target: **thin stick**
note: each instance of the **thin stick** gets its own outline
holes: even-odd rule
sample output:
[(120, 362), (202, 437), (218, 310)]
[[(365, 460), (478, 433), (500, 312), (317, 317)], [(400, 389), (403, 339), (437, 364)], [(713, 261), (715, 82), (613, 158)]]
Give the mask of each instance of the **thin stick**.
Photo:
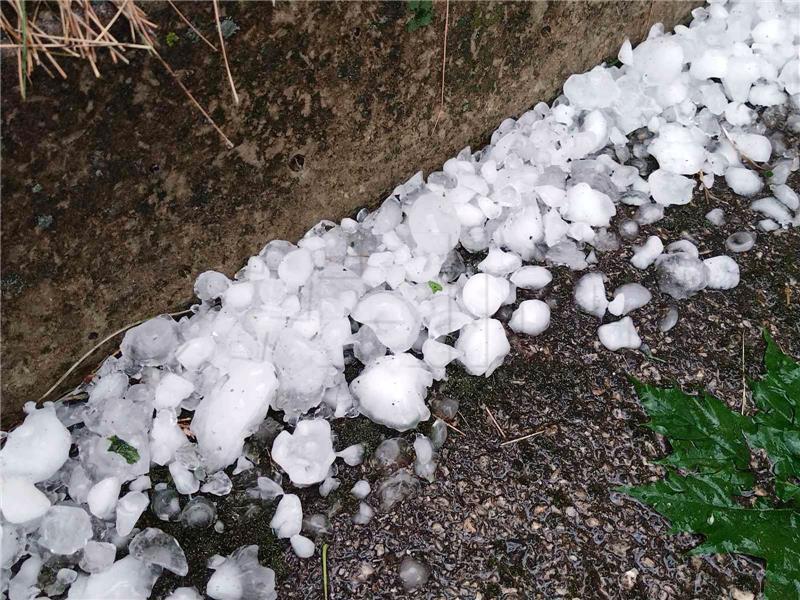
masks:
[[(109, 335), (95, 345), (75, 362), (37, 401), (37, 403), (42, 402), (51, 393), (85, 360), (106, 343), (115, 337), (131, 328), (141, 324), (150, 319), (149, 317), (123, 327)], [(191, 309), (166, 314), (171, 317), (180, 316), (189, 313)]]
[(180, 80), (177, 75), (161, 56), (158, 52), (154, 50), (153, 53), (162, 64), (173, 77), (178, 85), (184, 92), (190, 100), (222, 138), (228, 148), (234, 148), (234, 144), (230, 140), (216, 124), (210, 116), (193, 96)]
[(495, 427), (498, 431), (501, 437), (504, 439), (507, 437), (501, 426), (499, 424), (488, 407), (484, 405), (484, 408)]
[(453, 425), (452, 425), (446, 421), (442, 421), (444, 422), (446, 426), (462, 435), (462, 436), (466, 436), (466, 434), (462, 431)]
[(440, 119), (444, 112), (445, 82), (447, 51), (447, 41), (449, 26), (449, 0), (446, 0), (445, 24), (442, 57), (441, 80), (440, 104), (433, 130), (435, 131), (438, 125)]
[(742, 342), (741, 349), (741, 356), (742, 378), (742, 401), (741, 414), (744, 415), (746, 407), (746, 387), (745, 364), (745, 344), (744, 327), (742, 327), (742, 333), (741, 338)]
[(327, 561), (327, 553), (328, 545), (324, 543), (322, 547), (322, 563), (323, 585), (323, 600), (328, 600), (329, 596), (328, 582)]
[(236, 90), (235, 84), (233, 80), (228, 60), (224, 41), (224, 37), (222, 33), (218, 4), (218, 0), (213, 0), (213, 4), (217, 26), (217, 28), (227, 75), (234, 99), (236, 105), (239, 105), (239, 97)]
[(519, 442), (542, 434), (546, 432), (546, 430), (541, 430), (536, 432), (528, 434), (524, 436), (507, 441), (500, 444), (500, 446), (505, 446)]
[(189, 21), (172, 1), (173, 0), (168, 0), (169, 5), (173, 8), (178, 15), (191, 29), (201, 39), (215, 52), (219, 50)]

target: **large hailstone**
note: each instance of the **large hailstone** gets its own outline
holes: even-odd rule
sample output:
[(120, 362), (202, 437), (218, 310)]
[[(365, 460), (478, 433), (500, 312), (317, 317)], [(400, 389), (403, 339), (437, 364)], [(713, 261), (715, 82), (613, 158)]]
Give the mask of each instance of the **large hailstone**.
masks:
[(721, 255), (703, 260), (706, 269), (708, 278), (707, 281), (707, 287), (711, 289), (719, 289), (723, 290), (735, 288), (738, 284), (740, 279), (740, 273), (738, 264), (729, 256)]
[(4, 478), (21, 478), (34, 483), (44, 481), (56, 473), (68, 459), (71, 442), (70, 433), (59, 420), (51, 404), (37, 411), (30, 403), (25, 409), (31, 409), (22, 424), (8, 435), (5, 446), (0, 451), (0, 472)]
[(541, 213), (536, 203), (513, 210), (498, 229), (494, 233), (492, 239), (498, 245), (506, 248), (517, 254), (524, 260), (529, 260), (533, 257), (535, 249), (537, 243), (544, 239), (544, 226)]
[(537, 335), (545, 331), (548, 327), (550, 323), (550, 308), (546, 303), (540, 300), (527, 300), (522, 302), (519, 306), (513, 313), (508, 325), (513, 331), (530, 335)]
[(470, 375), (484, 375), (488, 377), (501, 364), (510, 350), (510, 346), (501, 323), (494, 319), (478, 319), (462, 328), (455, 347), (462, 355), (459, 359)]
[(306, 486), (318, 483), (324, 480), (336, 457), (333, 448), (330, 424), (325, 418), (299, 421), (293, 433), (284, 430), (275, 438), (272, 448), (272, 458), (289, 476), (294, 485)]
[(417, 249), (420, 253), (444, 256), (457, 245), (460, 235), (461, 225), (457, 215), (450, 203), (440, 195), (433, 193), (426, 193), (417, 198), (407, 210), (408, 217), (407, 222), (412, 236), (417, 245)]
[(278, 381), (271, 363), (236, 359), (231, 361), (227, 371), (227, 376), (222, 378), (197, 407), (190, 427), (197, 439), (198, 447), (209, 472), (219, 470), (236, 461), (242, 452), (244, 441), (265, 418), (271, 401), (278, 387)]
[(608, 304), (602, 273), (589, 273), (581, 277), (582, 278), (576, 284), (574, 293), (576, 302), (578, 306), (581, 310), (598, 318), (602, 319), (606, 311)]
[(479, 273), (469, 278), (462, 290), (462, 303), (475, 317), (490, 317), (497, 311), (509, 295), (510, 287), (508, 280), (484, 273)]
[(379, 358), (365, 368), (359, 376), (350, 385), (351, 392), (358, 401), (361, 413), (377, 423), (402, 431), (413, 429), (421, 421), (425, 421), (430, 417), (430, 413), (424, 401), (427, 391), (433, 380), (432, 375), (421, 361), (409, 354), (404, 353)]
[(620, 320), (615, 322), (602, 325), (598, 329), (598, 335), (601, 342), (607, 349), (614, 351), (625, 348), (635, 349), (641, 347), (641, 340), (631, 318), (625, 317)]
[(421, 318), (415, 307), (399, 293), (386, 291), (371, 294), (362, 299), (355, 308), (351, 315), (353, 319), (370, 327), (377, 337), (379, 341), (395, 353), (404, 352), (410, 348), (417, 339), (421, 325)]
[(593, 227), (606, 227), (610, 225), (610, 220), (616, 213), (616, 209), (612, 200), (605, 194), (593, 189), (587, 183), (579, 183), (567, 191), (566, 202), (562, 215), (565, 220), (572, 222), (581, 222)]

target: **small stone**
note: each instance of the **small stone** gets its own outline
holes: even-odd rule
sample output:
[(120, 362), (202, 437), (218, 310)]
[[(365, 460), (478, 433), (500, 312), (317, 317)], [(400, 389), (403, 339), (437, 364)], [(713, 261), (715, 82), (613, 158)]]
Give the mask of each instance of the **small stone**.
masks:
[(639, 572), (637, 568), (632, 568), (624, 573), (622, 576), (622, 580), (621, 585), (626, 590), (631, 590), (635, 586), (638, 576)]

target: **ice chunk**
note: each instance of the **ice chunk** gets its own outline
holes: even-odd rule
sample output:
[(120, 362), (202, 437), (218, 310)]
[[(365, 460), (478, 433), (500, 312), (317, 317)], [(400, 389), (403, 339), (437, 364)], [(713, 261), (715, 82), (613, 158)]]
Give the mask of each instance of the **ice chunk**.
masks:
[(609, 302), (607, 308), (608, 312), (615, 316), (620, 316), (624, 310), (625, 298), (624, 294), (616, 294), (613, 299), (613, 300)]
[(401, 580), (404, 588), (408, 591), (418, 589), (426, 584), (430, 575), (430, 568), (423, 563), (409, 556), (408, 556), (401, 562), (399, 574)]
[(432, 444), (429, 438), (423, 435), (417, 435), (414, 444), (415, 456), (414, 469), (417, 476), (421, 478), (426, 479), (431, 482), (434, 480), (434, 475), (437, 465)]
[(602, 273), (589, 273), (581, 277), (576, 284), (574, 293), (576, 303), (581, 310), (598, 318), (602, 318), (606, 311), (608, 305)]
[(548, 329), (550, 322), (550, 308), (545, 302), (538, 300), (527, 300), (522, 302), (519, 306), (513, 313), (508, 325), (513, 331), (530, 335), (537, 335)]
[(756, 162), (765, 162), (769, 161), (772, 151), (772, 145), (768, 138), (762, 135), (747, 133), (731, 133), (730, 137), (737, 150), (745, 157)]
[(371, 520), (374, 515), (374, 510), (365, 502), (360, 502), (359, 505), (358, 512), (353, 517), (353, 521), (355, 524), (366, 525)]
[(755, 241), (755, 237), (752, 233), (740, 231), (730, 235), (726, 240), (726, 246), (730, 251), (739, 253), (748, 251), (753, 248)]
[(624, 300), (622, 309), (619, 315), (625, 315), (632, 311), (642, 307), (649, 303), (652, 298), (652, 294), (643, 285), (636, 283), (628, 283), (617, 288), (614, 293), (615, 299), (622, 296)]
[(636, 222), (640, 225), (646, 225), (654, 223), (663, 218), (664, 214), (664, 208), (661, 204), (648, 203), (639, 206), (636, 212), (635, 217)]
[(119, 535), (124, 537), (131, 533), (139, 518), (147, 508), (149, 504), (149, 499), (145, 493), (133, 491), (128, 493), (117, 501), (116, 514), (116, 530)]
[(691, 199), (694, 186), (694, 182), (690, 179), (684, 176), (662, 169), (657, 169), (650, 174), (648, 181), (653, 199), (659, 204), (663, 206), (676, 205), (683, 205), (689, 203)]
[(311, 276), (314, 269), (314, 264), (312, 255), (310, 251), (304, 248), (301, 248), (287, 253), (281, 261), (278, 267), (278, 277), (291, 289), (296, 289), (303, 285)]
[(178, 519), (181, 511), (179, 496), (175, 490), (171, 488), (167, 488), (165, 483), (161, 488), (158, 484), (154, 490), (151, 505), (153, 511), (158, 518), (164, 521), (174, 521)]
[(483, 273), (479, 273), (468, 279), (462, 291), (462, 301), (464, 306), (477, 317), (489, 317), (497, 311), (509, 295), (510, 289), (509, 284), (506, 279)]
[(365, 449), (363, 444), (359, 443), (360, 444), (354, 444), (336, 453), (336, 458), (342, 458), (348, 466), (355, 466), (360, 465), (363, 461)]
[(715, 208), (706, 213), (705, 218), (712, 224), (716, 226), (720, 226), (724, 225), (725, 221), (725, 214), (722, 208)]
[(378, 358), (385, 355), (387, 350), (386, 346), (382, 344), (371, 328), (364, 324), (352, 337), (353, 345), (353, 354), (362, 364), (366, 365)]
[(285, 430), (279, 433), (273, 443), (271, 455), (273, 459), (289, 476), (294, 485), (306, 486), (321, 482), (325, 479), (331, 466), (336, 458), (333, 449), (330, 423), (324, 419), (299, 420), (293, 434)]
[(130, 555), (114, 563), (111, 567), (103, 571), (91, 574), (88, 578), (76, 581), (70, 589), (68, 600), (96, 600), (100, 598), (104, 600), (145, 600), (150, 597), (151, 590), (159, 574), (160, 570), (141, 561)]
[(731, 258), (724, 255), (714, 257), (706, 259), (702, 262), (706, 266), (708, 276), (707, 287), (711, 289), (732, 289), (738, 285), (740, 278), (739, 265)]
[(366, 480), (363, 479), (356, 482), (353, 486), (350, 491), (351, 495), (360, 500), (361, 500), (368, 496), (371, 490), (370, 483)]
[(687, 253), (682, 252), (660, 256), (657, 266), (660, 290), (676, 299), (684, 299), (705, 288), (707, 284), (708, 270), (701, 260)]
[(379, 358), (373, 363), (367, 366), (351, 384), (350, 389), (354, 397), (358, 400), (361, 413), (377, 423), (402, 431), (414, 428), (421, 421), (426, 421), (431, 415), (423, 400), (433, 380), (431, 373), (426, 369), (424, 363), (409, 354), (404, 353)]
[(270, 524), (278, 538), (289, 538), (300, 533), (302, 526), (302, 507), (299, 497), (293, 494), (285, 494), (281, 498)]
[(89, 491), (87, 498), (87, 502), (91, 513), (101, 519), (109, 519), (114, 513), (121, 487), (121, 481), (116, 477), (111, 476), (103, 479), (94, 485)]
[(131, 556), (147, 564), (153, 564), (164, 568), (180, 576), (185, 576), (188, 572), (188, 564), (184, 552), (175, 538), (159, 529), (155, 528), (146, 528), (132, 539), (128, 548)]
[(229, 365), (228, 376), (220, 380), (211, 392), (197, 407), (191, 425), (191, 430), (196, 436), (200, 452), (209, 471), (219, 470), (236, 461), (242, 452), (244, 441), (266, 417), (270, 402), (274, 396), (278, 385), (273, 366), (269, 363), (238, 359), (233, 359)]
[(194, 391), (194, 384), (183, 377), (173, 373), (165, 373), (159, 381), (156, 387), (153, 405), (156, 410), (167, 408), (175, 408)]
[(200, 336), (189, 340), (182, 344), (176, 351), (175, 355), (177, 360), (183, 367), (189, 371), (197, 371), (214, 356), (216, 348), (216, 344), (214, 340), (211, 336)]
[(771, 186), (774, 196), (784, 204), (789, 210), (797, 211), (800, 206), (800, 198), (796, 192), (784, 184), (775, 184)]
[(48, 479), (58, 471), (68, 459), (71, 442), (70, 433), (59, 420), (52, 405), (36, 410), (30, 402), (26, 407), (28, 413), (22, 425), (10, 432), (0, 453), (0, 473), (5, 478), (22, 478), (34, 483)]
[(493, 234), (492, 238), (497, 244), (510, 250), (517, 254), (524, 260), (530, 260), (534, 254), (535, 246), (544, 238), (544, 229), (541, 212), (536, 204), (515, 208)]
[(511, 275), (510, 280), (517, 288), (536, 290), (546, 287), (552, 280), (552, 274), (546, 268), (539, 266), (523, 266)]
[(708, 48), (692, 60), (689, 72), (694, 77), (699, 80), (705, 80), (713, 78), (719, 79), (723, 77), (727, 74), (728, 64), (728, 54), (724, 49), (718, 48)]
[(634, 239), (638, 235), (639, 231), (639, 225), (635, 220), (631, 219), (625, 219), (620, 222), (618, 227), (620, 235), (625, 239), (630, 240)]
[(79, 564), (80, 568), (89, 573), (99, 573), (109, 568), (114, 563), (117, 549), (114, 544), (106, 542), (88, 541), (84, 547), (83, 551)]
[(370, 327), (380, 342), (396, 353), (401, 353), (409, 349), (417, 339), (421, 325), (421, 318), (416, 308), (399, 293), (386, 291), (373, 293), (363, 298), (358, 304), (351, 314), (353, 319)]
[(494, 319), (478, 319), (461, 329), (455, 348), (462, 353), (460, 361), (471, 375), (483, 375), (487, 377), (501, 364), (510, 350), (510, 346), (501, 323)]
[(766, 197), (752, 202), (750, 208), (754, 211), (758, 212), (783, 226), (787, 226), (791, 224), (793, 220), (792, 215), (785, 205), (772, 197)]
[(121, 343), (121, 351), (124, 356), (143, 366), (159, 366), (166, 363), (178, 345), (177, 328), (175, 321), (169, 316), (163, 315), (149, 320), (142, 324), (127, 331)]
[(647, 85), (658, 85), (670, 83), (680, 75), (685, 60), (682, 46), (669, 36), (650, 38), (639, 44), (633, 51), (633, 68), (642, 74), (642, 81)]
[(563, 88), (571, 106), (589, 110), (597, 108), (605, 108), (613, 105), (620, 93), (619, 89), (609, 70), (600, 65), (585, 73), (570, 75), (565, 82)]
[(636, 247), (634, 255), (631, 259), (631, 263), (637, 268), (643, 270), (649, 267), (662, 254), (664, 247), (662, 241), (656, 236), (649, 236), (644, 245), (640, 247)]
[(461, 228), (460, 222), (450, 202), (446, 201), (442, 196), (434, 193), (426, 193), (417, 198), (407, 211), (407, 223), (411, 234), (421, 253), (443, 256), (455, 247), (458, 242)]
[(152, 427), (150, 433), (150, 444), (151, 460), (158, 465), (165, 465), (172, 461), (177, 450), (184, 445), (189, 443), (188, 439), (178, 424), (176, 412), (171, 409), (158, 410), (155, 418), (152, 423)]
[(205, 497), (198, 496), (191, 499), (180, 513), (180, 520), (185, 527), (197, 529), (207, 529), (213, 525), (217, 516), (217, 512), (215, 504)]
[(174, 590), (165, 600), (203, 600), (200, 595), (194, 587), (179, 587)]
[(491, 246), (486, 258), (478, 264), (478, 269), (482, 272), (495, 276), (504, 276), (520, 268), (522, 263), (521, 257), (511, 252), (506, 252), (495, 246)]
[(743, 167), (729, 167), (725, 173), (725, 178), (726, 182), (734, 193), (746, 196), (752, 196), (759, 192), (763, 186), (763, 182), (757, 173)]
[(641, 347), (641, 340), (630, 317), (626, 317), (616, 322), (601, 325), (598, 329), (598, 335), (601, 342), (608, 350), (615, 351), (624, 348), (628, 348), (635, 349)]
[(215, 600), (277, 600), (275, 589), (275, 575), (273, 570), (260, 565), (258, 561), (258, 545), (241, 546), (228, 558), (214, 557), (208, 566), (215, 570), (206, 587), (206, 595)]
[(174, 483), (175, 487), (180, 494), (195, 494), (199, 489), (199, 482), (193, 473), (185, 465), (178, 461), (169, 464), (169, 471)]
[(229, 476), (223, 471), (218, 471), (207, 478), (201, 487), (201, 492), (212, 494), (218, 496), (225, 496), (231, 492), (233, 484)]
[(82, 549), (93, 536), (91, 520), (86, 511), (79, 507), (63, 505), (52, 506), (43, 519), (39, 528), (39, 544), (54, 554), (70, 555)]
[(706, 154), (703, 144), (697, 140), (689, 129), (677, 123), (671, 123), (661, 127), (657, 136), (649, 146), (649, 151), (657, 160), (661, 169), (674, 173), (688, 175), (694, 174), (701, 170), (706, 160)]
[[(309, 340), (295, 330), (285, 329), (279, 334), (273, 355), (274, 365), (280, 385), (277, 394), (273, 396), (272, 408), (284, 411), (286, 421), (295, 418), (306, 411), (319, 405), (322, 400), (326, 388), (330, 386), (336, 374), (336, 370), (331, 361), (330, 355), (326, 350), (321, 336)], [(341, 344), (338, 348), (341, 357)]]
[(422, 350), (424, 359), (426, 363), (431, 369), (437, 379), (444, 377), (444, 370), (447, 365), (454, 360), (460, 357), (460, 353), (451, 346), (439, 342), (429, 338), (423, 343)]
[(616, 209), (612, 200), (605, 194), (593, 189), (587, 183), (579, 183), (569, 189), (567, 193), (565, 207), (561, 215), (568, 221), (585, 223), (593, 227), (606, 227), (610, 224), (610, 220), (616, 213)]
[(297, 534), (290, 538), (290, 543), (293, 550), (299, 558), (310, 558), (314, 553), (315, 549), (313, 541), (303, 535)]
[(206, 301), (210, 301), (220, 297), (230, 284), (228, 277), (223, 274), (216, 271), (205, 271), (198, 276), (195, 282), (194, 287), (195, 295), (201, 300)]

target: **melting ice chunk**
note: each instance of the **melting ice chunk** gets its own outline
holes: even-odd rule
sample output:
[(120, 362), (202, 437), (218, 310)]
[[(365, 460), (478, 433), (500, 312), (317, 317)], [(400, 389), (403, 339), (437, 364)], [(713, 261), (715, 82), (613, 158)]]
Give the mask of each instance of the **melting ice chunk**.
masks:
[(188, 572), (188, 564), (184, 552), (175, 538), (159, 529), (155, 528), (146, 528), (132, 539), (129, 546), (130, 555), (144, 563), (158, 565), (180, 576), (185, 576)]
[(113, 563), (111, 567), (103, 571), (91, 574), (88, 578), (79, 578), (70, 589), (69, 600), (96, 600), (100, 598), (107, 600), (145, 600), (149, 597), (153, 586), (160, 572), (158, 568), (149, 565), (129, 555), (122, 559)]
[(676, 205), (683, 205), (690, 202), (694, 185), (692, 180), (684, 176), (662, 169), (657, 169), (651, 173), (648, 179), (651, 194), (655, 202), (663, 206)]
[(461, 329), (455, 348), (462, 354), (460, 361), (471, 375), (484, 375), (488, 377), (501, 364), (511, 348), (501, 323), (494, 319), (477, 319)]
[(537, 335), (543, 332), (549, 327), (550, 321), (550, 308), (546, 303), (540, 300), (527, 300), (522, 302), (519, 306), (513, 313), (509, 322), (509, 326), (513, 331), (530, 335)]
[(58, 505), (51, 508), (42, 520), (39, 531), (39, 544), (46, 548), (55, 554), (70, 555), (82, 549), (93, 536), (91, 519), (84, 509), (74, 506)]
[(121, 343), (122, 354), (136, 362), (148, 366), (157, 366), (165, 364), (176, 348), (178, 343), (176, 322), (170, 317), (163, 315), (149, 320), (142, 324), (127, 331)]
[(325, 479), (336, 457), (333, 449), (330, 423), (324, 419), (311, 419), (299, 421), (293, 433), (284, 430), (275, 438), (272, 448), (272, 458), (289, 476), (294, 485), (306, 486), (321, 482)]
[(427, 583), (430, 573), (430, 568), (421, 562), (409, 556), (408, 556), (401, 562), (399, 575), (405, 589), (409, 591), (420, 588)]
[(605, 194), (592, 188), (586, 183), (579, 183), (568, 190), (565, 208), (562, 214), (567, 221), (585, 223), (593, 227), (606, 227), (610, 224), (610, 220), (616, 213), (616, 209), (612, 200)]
[(215, 600), (277, 600), (275, 589), (275, 575), (273, 570), (262, 566), (258, 561), (258, 546), (252, 545), (241, 547), (227, 558), (216, 556), (211, 560), (209, 566), (214, 572), (209, 581), (206, 588), (206, 594)]
[(300, 533), (302, 526), (302, 517), (303, 519), (302, 506), (299, 497), (293, 494), (286, 494), (281, 497), (269, 527), (271, 527), (279, 538), (289, 538)]
[(635, 249), (634, 256), (630, 259), (633, 266), (639, 269), (643, 270), (650, 266), (660, 256), (663, 251), (663, 242), (656, 236), (649, 236), (644, 245)]
[(581, 310), (598, 318), (602, 319), (606, 311), (608, 305), (602, 273), (589, 273), (581, 277), (575, 287), (575, 297), (576, 303)]
[(626, 317), (615, 322), (602, 325), (598, 329), (598, 335), (601, 342), (607, 349), (614, 351), (624, 348), (628, 348), (635, 349), (641, 347), (641, 340), (630, 317)]
[(0, 451), (0, 472), (4, 478), (22, 478), (34, 483), (46, 480), (56, 473), (68, 459), (71, 442), (70, 433), (59, 420), (52, 405), (36, 410), (30, 402), (26, 407), (28, 413), (22, 425), (11, 431), (6, 440), (5, 446)]
[(537, 290), (546, 287), (552, 280), (552, 274), (546, 268), (539, 266), (524, 266), (513, 273), (510, 278), (511, 283), (522, 289), (526, 289)]
[(126, 536), (131, 533), (139, 518), (146, 509), (149, 503), (147, 495), (141, 492), (137, 492), (133, 491), (120, 498), (117, 504), (116, 511), (116, 529), (119, 536)]
[(396, 353), (404, 352), (410, 348), (417, 339), (421, 325), (421, 318), (416, 308), (399, 293), (386, 291), (370, 294), (361, 300), (351, 314), (353, 319), (370, 327), (380, 342)]
[(615, 300), (620, 297), (623, 297), (622, 307), (620, 313), (612, 313), (618, 315), (625, 315), (632, 311), (642, 307), (649, 303), (652, 298), (652, 294), (643, 285), (636, 283), (628, 283), (617, 288), (614, 293)]
[(477, 317), (489, 317), (497, 311), (509, 295), (510, 287), (506, 279), (483, 273), (479, 273), (469, 278), (462, 291), (462, 302), (467, 309)]
[(119, 495), (121, 487), (121, 481), (115, 476), (105, 478), (94, 485), (89, 491), (87, 498), (87, 502), (91, 513), (99, 518), (104, 519), (110, 518), (113, 514)]
[(314, 553), (315, 548), (314, 546), (314, 542), (308, 538), (299, 534), (291, 536), (290, 541), (291, 546), (296, 555), (300, 558), (310, 558)]
[(763, 186), (763, 182), (756, 172), (742, 167), (729, 167), (725, 172), (725, 178), (726, 182), (734, 193), (746, 196), (752, 196), (759, 192)]
[(684, 299), (707, 287), (708, 270), (701, 260), (685, 252), (662, 255), (658, 260), (657, 269), (660, 290), (676, 299)]
[(733, 288), (738, 285), (740, 278), (739, 266), (732, 258), (724, 255), (718, 256), (706, 259), (703, 262), (706, 268), (708, 277), (707, 284), (707, 288), (724, 290)]
[(88, 541), (84, 547), (79, 564), (80, 568), (89, 573), (99, 573), (109, 568), (114, 562), (117, 550), (114, 544), (106, 542)]
[(426, 193), (416, 199), (408, 210), (408, 224), (411, 234), (421, 253), (444, 256), (457, 245), (459, 238), (461, 225), (457, 215), (450, 202), (446, 201), (442, 196), (434, 193)]

